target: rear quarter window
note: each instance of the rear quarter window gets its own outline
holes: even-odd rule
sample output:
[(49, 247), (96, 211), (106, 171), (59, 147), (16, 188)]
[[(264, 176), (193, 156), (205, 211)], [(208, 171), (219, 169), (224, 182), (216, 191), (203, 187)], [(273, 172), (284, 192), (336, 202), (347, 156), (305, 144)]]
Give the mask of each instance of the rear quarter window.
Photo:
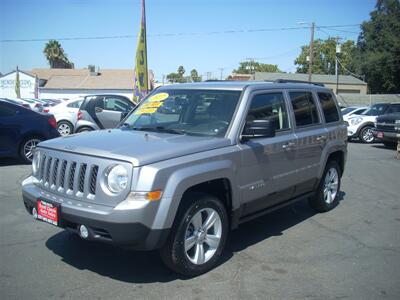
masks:
[(318, 97), (325, 119), (325, 123), (330, 123), (339, 121), (339, 114), (335, 102), (331, 93), (322, 92), (318, 92)]
[(299, 127), (315, 125), (320, 123), (318, 114), (316, 106), (311, 92), (307, 91), (302, 92), (289, 92), (290, 97), (293, 110), (295, 116), (296, 126)]

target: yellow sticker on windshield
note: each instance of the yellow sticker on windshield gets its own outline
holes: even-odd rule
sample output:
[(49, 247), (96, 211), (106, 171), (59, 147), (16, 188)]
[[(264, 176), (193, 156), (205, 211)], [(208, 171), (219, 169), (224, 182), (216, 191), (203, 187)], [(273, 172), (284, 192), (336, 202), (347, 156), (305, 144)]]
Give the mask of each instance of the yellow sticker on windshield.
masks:
[(160, 93), (156, 94), (150, 97), (149, 100), (151, 102), (162, 101), (168, 98), (169, 96), (169, 94), (167, 93)]
[(163, 105), (163, 102), (149, 102), (144, 104), (140, 107), (143, 108), (157, 108)]
[(152, 114), (156, 112), (157, 110), (157, 108), (140, 108), (139, 110), (135, 111), (134, 115), (148, 114)]

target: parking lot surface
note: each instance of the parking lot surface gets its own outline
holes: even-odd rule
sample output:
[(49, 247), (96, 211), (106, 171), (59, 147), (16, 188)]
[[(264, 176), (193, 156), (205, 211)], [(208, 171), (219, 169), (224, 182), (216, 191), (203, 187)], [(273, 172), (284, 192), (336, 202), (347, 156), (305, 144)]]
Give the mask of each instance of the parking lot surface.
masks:
[(30, 173), (31, 167), (11, 160), (0, 160), (0, 299), (48, 299), (52, 298), (75, 299), (237, 299), (343, 299), (399, 299), (400, 288), (400, 161), (395, 159), (395, 152), (384, 148), (378, 144), (372, 145), (350, 143), (347, 167), (343, 177), (339, 205), (333, 210), (324, 214), (315, 214), (304, 201), (244, 224), (231, 234), (224, 258), (219, 267), (204, 275), (190, 279), (174, 274), (163, 266), (157, 252), (136, 252), (124, 250), (108, 245), (84, 241), (72, 234), (50, 225), (33, 220), (26, 212), (22, 203), (20, 183)]

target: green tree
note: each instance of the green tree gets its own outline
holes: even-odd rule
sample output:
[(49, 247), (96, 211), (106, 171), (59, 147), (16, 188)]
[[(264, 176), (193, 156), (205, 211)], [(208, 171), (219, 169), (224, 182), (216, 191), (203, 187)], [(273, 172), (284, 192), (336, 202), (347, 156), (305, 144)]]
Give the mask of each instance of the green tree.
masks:
[(51, 68), (74, 68), (74, 64), (68, 60), (67, 56), (62, 48), (60, 43), (56, 40), (49, 40), (46, 44), (44, 49), (43, 52), (45, 56), (48, 61)]
[(239, 65), (238, 69), (233, 70), (233, 73), (242, 74), (251, 74), (255, 72), (282, 72), (278, 67), (277, 65), (260, 63), (255, 61), (243, 61), (245, 62), (240, 62)]
[(171, 83), (180, 83), (187, 82), (189, 78), (188, 77), (184, 77), (185, 70), (183, 66), (179, 66), (177, 72), (175, 73), (171, 73), (166, 76), (167, 80)]
[(358, 58), (358, 72), (365, 75), (371, 93), (400, 93), (400, 4), (399, 0), (378, 0), (374, 11), (371, 12), (369, 21), (363, 23), (361, 27), (361, 32), (358, 39), (358, 47), (359, 51)]
[(167, 75), (166, 78), (169, 81), (167, 82), (174, 83), (180, 82), (180, 77), (178, 73), (171, 73)]
[(197, 71), (196, 69), (192, 69), (190, 73), (190, 78), (192, 82), (199, 82), (201, 81), (201, 77), (199, 76)]
[[(314, 46), (313, 65), (312, 72), (316, 74), (335, 74), (336, 41), (336, 38), (329, 38), (325, 40), (318, 39), (314, 41)], [(341, 44), (341, 51), (338, 55), (341, 64), (348, 70), (355, 73), (355, 63), (354, 58), (358, 49), (352, 40), (348, 40)], [(308, 45), (301, 47), (301, 54), (295, 59), (295, 63), (297, 66), (297, 73), (307, 73), (309, 66), (308, 58), (310, 53)], [(339, 68), (339, 74), (348, 74), (348, 72), (343, 68)]]

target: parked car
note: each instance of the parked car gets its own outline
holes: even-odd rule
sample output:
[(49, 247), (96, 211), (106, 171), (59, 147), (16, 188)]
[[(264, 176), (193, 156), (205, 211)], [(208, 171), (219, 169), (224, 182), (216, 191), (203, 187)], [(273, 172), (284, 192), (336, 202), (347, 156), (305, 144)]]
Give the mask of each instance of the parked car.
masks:
[(12, 99), (4, 98), (0, 98), (0, 100), (6, 101), (17, 105), (20, 105), (26, 108), (31, 109), (29, 104), (21, 100)]
[(57, 129), (62, 136), (65, 136), (74, 133), (74, 126), (77, 121), (77, 113), (83, 101), (83, 98), (77, 98), (69, 101), (64, 101), (57, 105), (52, 107), (45, 108), (44, 111), (48, 113), (53, 114), (57, 122)]
[(42, 103), (29, 99), (28, 99), (13, 98), (9, 100), (19, 101), (30, 106), (31, 110), (38, 112), (42, 112), (43, 111), (43, 107)]
[(134, 109), (136, 105), (127, 97), (116, 95), (89, 95), (91, 96), (86, 96), (77, 114), (77, 122), (75, 126), (75, 132), (79, 132), (96, 130), (108, 128), (115, 128), (128, 113)]
[(341, 112), (344, 120), (347, 121), (348, 121), (349, 118), (352, 117), (360, 115), (366, 111), (369, 107), (367, 106), (351, 106), (341, 109)]
[(60, 136), (56, 129), (56, 119), (51, 115), (38, 113), (23, 107), (6, 101), (0, 100), (0, 157), (19, 157), (25, 162), (31, 162), (33, 157), (33, 150), (40, 141), (51, 139)]
[(376, 120), (376, 117), (386, 114), (400, 112), (400, 103), (378, 103), (373, 105), (363, 113), (358, 116), (350, 117), (348, 120), (349, 125), (348, 130), (348, 135), (349, 139), (355, 138), (359, 138), (362, 142), (367, 143), (372, 143), (375, 139), (373, 134), (374, 124)]
[(380, 116), (376, 118), (375, 128), (372, 134), (387, 147), (390, 148), (395, 148), (400, 140), (400, 112), (394, 113)]
[[(300, 200), (309, 199), (310, 206), (319, 212), (329, 211), (338, 204), (341, 178), (345, 165), (347, 149), (346, 125), (342, 119), (335, 97), (329, 89), (316, 85), (292, 83), (212, 82), (174, 85), (159, 88), (141, 102), (118, 129), (96, 131), (41, 143), (36, 151), (32, 166), (32, 175), (22, 183), (23, 202), (28, 212), (35, 218), (71, 230), (87, 240), (107, 242), (143, 250), (160, 249), (161, 256), (166, 265), (176, 272), (191, 276), (203, 273), (216, 266), (222, 255), (230, 230), (249, 220)], [(180, 107), (174, 114), (162, 112), (163, 102), (172, 100), (180, 102), (173, 107)]]

